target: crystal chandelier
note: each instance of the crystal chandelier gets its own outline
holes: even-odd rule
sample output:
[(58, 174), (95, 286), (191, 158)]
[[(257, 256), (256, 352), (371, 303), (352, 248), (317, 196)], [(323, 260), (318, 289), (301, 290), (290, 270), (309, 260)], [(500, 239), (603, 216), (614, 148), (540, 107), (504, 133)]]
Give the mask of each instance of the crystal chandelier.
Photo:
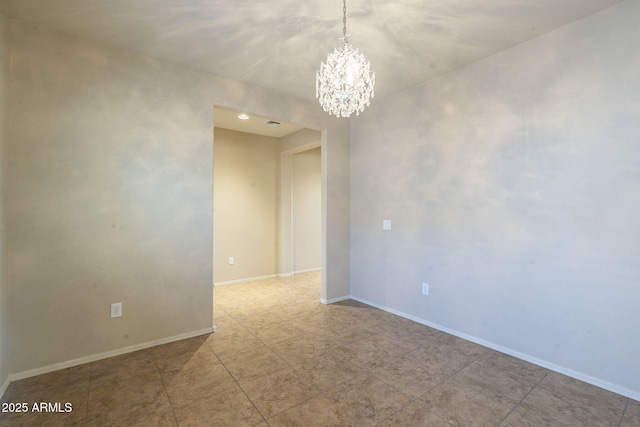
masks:
[(343, 0), (343, 34), (344, 46), (337, 48), (327, 56), (326, 64), (321, 62), (321, 67), (316, 73), (316, 96), (324, 110), (330, 114), (339, 117), (350, 117), (352, 113), (359, 115), (370, 103), (370, 99), (374, 97), (375, 72), (370, 73), (370, 64), (361, 53), (348, 42), (346, 30), (346, 0)]

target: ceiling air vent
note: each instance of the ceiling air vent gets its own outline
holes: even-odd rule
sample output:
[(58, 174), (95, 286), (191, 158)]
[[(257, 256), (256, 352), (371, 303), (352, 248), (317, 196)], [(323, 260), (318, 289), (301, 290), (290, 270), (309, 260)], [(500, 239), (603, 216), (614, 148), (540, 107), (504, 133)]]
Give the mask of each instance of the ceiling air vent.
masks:
[(265, 125), (270, 126), (277, 126), (281, 125), (281, 123), (276, 121), (270, 120), (269, 120), (265, 122)]

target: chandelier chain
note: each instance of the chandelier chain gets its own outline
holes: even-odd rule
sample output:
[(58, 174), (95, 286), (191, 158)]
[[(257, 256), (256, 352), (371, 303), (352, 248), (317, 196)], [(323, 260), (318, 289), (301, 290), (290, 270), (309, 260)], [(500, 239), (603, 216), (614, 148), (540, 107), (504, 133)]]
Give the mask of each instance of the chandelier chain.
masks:
[(343, 0), (343, 36), (345, 44), (348, 43), (347, 37), (346, 22), (346, 0)]

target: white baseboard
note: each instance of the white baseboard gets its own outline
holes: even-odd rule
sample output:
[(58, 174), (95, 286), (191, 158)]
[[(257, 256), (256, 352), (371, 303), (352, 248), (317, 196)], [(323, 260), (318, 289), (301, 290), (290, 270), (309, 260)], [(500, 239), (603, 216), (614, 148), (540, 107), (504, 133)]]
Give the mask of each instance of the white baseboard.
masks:
[(292, 275), (307, 273), (320, 271), (323, 269), (319, 268), (314, 268), (310, 269), (300, 270), (294, 271)]
[(629, 398), (640, 401), (640, 393), (635, 391), (624, 388), (558, 365), (496, 344), (440, 325), (399, 311), (388, 307), (383, 306), (361, 298), (350, 296), (349, 298), (413, 321), (486, 347), (504, 354), (506, 354), (547, 369), (587, 383)]
[(243, 283), (260, 280), (269, 279), (277, 277), (291, 277), (297, 274), (312, 272), (321, 271), (321, 268), (314, 268), (312, 269), (300, 270), (289, 273), (273, 274), (269, 275), (246, 278), (227, 281), (219, 282), (214, 282), (214, 287), (221, 286)]
[(335, 299), (327, 300), (322, 298), (320, 299), (321, 303), (326, 305), (335, 303), (346, 300), (351, 299), (353, 298), (350, 296), (342, 296), (344, 297), (333, 298)]
[(97, 354), (83, 357), (34, 369), (17, 373), (11, 374), (7, 380), (7, 387), (9, 382), (23, 379), (55, 371), (96, 361), (156, 346), (213, 332), (213, 328), (206, 328), (204, 329), (164, 338), (144, 343), (126, 347)]
[(270, 275), (260, 276), (248, 278), (238, 279), (229, 281), (217, 282), (214, 283), (214, 287), (221, 286), (229, 285), (248, 282), (260, 280), (268, 279), (276, 277), (275, 273)]
[(1, 400), (3, 396), (5, 391), (6, 391), (11, 381), (11, 378), (9, 374), (6, 379), (4, 383), (0, 386), (0, 398)]

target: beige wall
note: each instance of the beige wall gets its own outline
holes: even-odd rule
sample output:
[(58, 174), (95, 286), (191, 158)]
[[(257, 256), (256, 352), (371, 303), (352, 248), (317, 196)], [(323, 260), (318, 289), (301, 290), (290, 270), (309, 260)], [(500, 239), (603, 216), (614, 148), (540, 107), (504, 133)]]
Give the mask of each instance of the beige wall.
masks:
[[(280, 119), (323, 130), (323, 231), (326, 251), (323, 300), (329, 300), (349, 295), (349, 218), (348, 123), (328, 116), (316, 105), (99, 44), (13, 22), (11, 77), (12, 99), (9, 155), (9, 245), (11, 294), (10, 371), (21, 377), (109, 352), (212, 328), (213, 236), (213, 105)], [(123, 301), (123, 318), (109, 320), (109, 303)]]
[(306, 150), (320, 143), (321, 139), (321, 132), (313, 129), (309, 129), (305, 128), (279, 139), (280, 145), (280, 151), (283, 153), (294, 153)]
[[(279, 171), (279, 140), (275, 138), (216, 128), (214, 136), (214, 283), (219, 283), (272, 275), (276, 274)], [(229, 257), (234, 257), (235, 261), (234, 265), (229, 265)]]
[[(281, 169), (280, 178), (280, 224), (279, 273), (284, 274), (291, 274), (295, 271), (294, 258), (293, 208), (293, 189), (294, 185), (293, 174), (293, 157), (298, 153), (320, 147), (322, 139), (322, 132), (315, 130), (306, 128), (284, 137), (280, 139), (280, 165)], [(320, 150), (320, 169), (322, 175), (322, 150)], [(322, 220), (320, 223), (320, 235), (322, 243)], [(322, 204), (322, 184), (320, 190), (320, 199)], [(322, 266), (322, 256), (319, 265)], [(320, 246), (322, 255), (322, 246)]]
[[(214, 283), (225, 284), (267, 276), (321, 268), (322, 262), (321, 219), (321, 167), (320, 132), (306, 129), (280, 139), (216, 128), (214, 140)], [(229, 257), (234, 257), (235, 265), (229, 265)], [(285, 263), (281, 258), (288, 258)]]
[(293, 161), (293, 272), (302, 272), (321, 268), (322, 258), (321, 223), (321, 150), (320, 147), (294, 154)]
[(9, 284), (7, 278), (7, 255), (6, 238), (7, 230), (5, 224), (5, 215), (6, 205), (5, 201), (7, 194), (7, 151), (9, 140), (9, 83), (10, 43), (10, 22), (7, 17), (4, 4), (0, 4), (0, 395), (2, 395), (8, 377), (9, 369)]

